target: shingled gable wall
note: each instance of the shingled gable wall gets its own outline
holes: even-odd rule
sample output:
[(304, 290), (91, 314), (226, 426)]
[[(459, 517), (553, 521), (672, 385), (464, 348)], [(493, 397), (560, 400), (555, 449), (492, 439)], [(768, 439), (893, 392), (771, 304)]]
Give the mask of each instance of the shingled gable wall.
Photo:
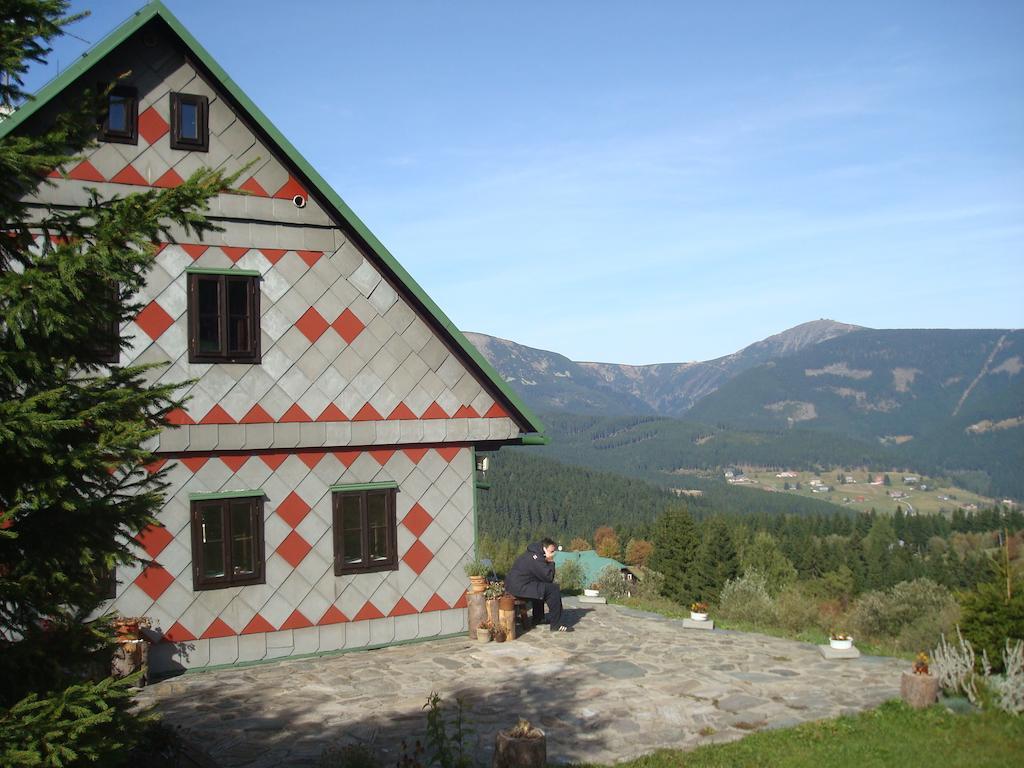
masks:
[[(158, 449), (170, 464), (168, 496), (156, 526), (139, 533), (138, 540), (150, 565), (118, 570), (117, 595), (110, 607), (126, 616), (149, 616), (164, 639), (151, 656), (156, 670), (241, 662), (390, 643), (465, 630), (464, 563), (474, 554), (474, 445), (516, 441), (524, 430), (496, 398), (497, 393), (414, 304), (342, 223), (301, 185), (288, 161), (259, 138), (261, 134), (164, 25), (150, 24), (118, 46), (79, 82), (90, 86), (131, 70), (124, 82), (139, 89), (139, 145), (100, 143), (40, 191), (39, 203), (79, 205), (92, 186), (105, 196), (176, 184), (203, 164), (232, 171), (249, 166), (240, 184), (250, 195), (222, 194), (210, 204), (210, 214), (224, 230), (192, 243), (179, 234), (161, 247), (140, 299), (145, 308), (121, 332), (130, 342), (120, 364), (168, 363), (151, 375), (161, 381), (195, 380), (186, 410), (174, 414), (179, 428), (162, 433)], [(193, 592), (189, 494), (248, 490), (264, 491), (266, 584)], [(251, 269), (260, 272), (262, 364), (189, 364), (187, 351), (186, 268)], [(335, 577), (333, 570), (331, 485), (383, 481), (397, 482), (398, 571)], [(171, 150), (168, 131), (170, 91), (209, 97), (209, 152)], [(34, 116), (29, 127), (61, 108), (60, 96)], [(296, 193), (309, 199), (304, 209), (292, 204)]]

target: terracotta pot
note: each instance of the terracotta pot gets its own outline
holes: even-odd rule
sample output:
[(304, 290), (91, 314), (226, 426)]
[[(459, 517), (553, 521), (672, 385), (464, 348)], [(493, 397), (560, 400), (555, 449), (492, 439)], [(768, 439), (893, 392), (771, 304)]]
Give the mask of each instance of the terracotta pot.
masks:
[(487, 583), (487, 580), (485, 576), (470, 576), (470, 588), (469, 593), (474, 594), (481, 593), (485, 591)]
[(546, 754), (546, 735), (539, 729), (534, 729), (539, 735), (533, 738), (515, 737), (511, 736), (508, 731), (499, 731), (496, 736), (495, 747), (492, 768), (545, 768), (547, 763)]
[(514, 610), (515, 602), (515, 597), (512, 595), (504, 595), (498, 599), (499, 605), (499, 609), (503, 611), (510, 611)]

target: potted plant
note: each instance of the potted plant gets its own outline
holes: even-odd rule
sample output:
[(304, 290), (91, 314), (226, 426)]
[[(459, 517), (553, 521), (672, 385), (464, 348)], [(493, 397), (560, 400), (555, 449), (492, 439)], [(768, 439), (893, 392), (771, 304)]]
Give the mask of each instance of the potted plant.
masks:
[(499, 625), (494, 628), (493, 632), (494, 640), (497, 642), (501, 643), (505, 642), (507, 638), (507, 634), (505, 630), (502, 626)]
[(592, 583), (584, 589), (584, 595), (587, 597), (598, 597), (600, 592), (600, 587), (597, 582)]
[(850, 650), (853, 645), (853, 638), (847, 634), (841, 632), (833, 631), (830, 635), (830, 645), (832, 649), (839, 650)]
[(706, 621), (708, 618), (708, 606), (706, 602), (702, 601), (694, 601), (690, 607), (690, 618), (694, 621)]
[(929, 656), (923, 651), (918, 653), (913, 664), (912, 670), (915, 675), (929, 675)]
[(499, 608), (499, 600), (505, 593), (504, 582), (500, 580), (488, 582), (484, 591), (483, 596), (485, 600), (487, 618), (491, 621), (492, 626), (496, 626), (500, 623)]
[(495, 750), (492, 764), (493, 768), (543, 768), (547, 765), (546, 754), (546, 736), (542, 730), (530, 724), (527, 720), (520, 718), (517, 724), (509, 729), (498, 731), (495, 742)]
[(464, 570), (470, 580), (469, 594), (477, 594), (485, 591), (487, 584), (487, 579), (488, 567), (478, 560), (474, 560), (464, 566)]
[(490, 642), (492, 638), (492, 623), (488, 620), (480, 624), (477, 629), (477, 639), (481, 642)]

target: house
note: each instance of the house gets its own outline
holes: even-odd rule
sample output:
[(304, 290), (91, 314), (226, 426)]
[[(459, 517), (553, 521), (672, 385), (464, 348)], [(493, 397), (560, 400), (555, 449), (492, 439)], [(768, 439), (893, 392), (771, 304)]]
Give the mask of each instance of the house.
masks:
[(568, 551), (560, 550), (555, 552), (553, 557), (556, 569), (562, 566), (566, 561), (575, 560), (579, 563), (584, 573), (585, 584), (591, 584), (598, 581), (601, 573), (605, 568), (612, 566), (619, 570), (625, 580), (634, 581), (635, 577), (630, 567), (625, 565), (614, 559), (598, 555), (595, 550), (575, 551)]
[(113, 83), (98, 123), (96, 143), (27, 202), (33, 206), (78, 206), (93, 187), (106, 197), (178, 184), (201, 165), (243, 172), (239, 187), (248, 194), (220, 194), (208, 212), (222, 230), (192, 241), (179, 232), (160, 244), (135, 319), (116, 330), (128, 344), (109, 364), (164, 363), (152, 376), (163, 382), (196, 381), (186, 392), (190, 399), (155, 446), (169, 485), (157, 525), (137, 533), (144, 563), (116, 572), (117, 587), (109, 607), (123, 615), (150, 617), (157, 640), (150, 663), (155, 672), (374, 646), (452, 634), (466, 630), (464, 563), (474, 558), (476, 539), (476, 451), (545, 441), (540, 423), (371, 232), (161, 3), (146, 6), (58, 76), (31, 101), (0, 124), (0, 135), (41, 130), (84, 89)]

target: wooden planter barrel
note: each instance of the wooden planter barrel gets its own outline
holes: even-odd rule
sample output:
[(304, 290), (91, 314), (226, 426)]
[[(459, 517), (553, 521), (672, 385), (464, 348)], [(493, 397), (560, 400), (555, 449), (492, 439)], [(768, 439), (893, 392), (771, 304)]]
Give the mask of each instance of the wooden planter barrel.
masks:
[(477, 639), (476, 629), (487, 619), (487, 614), (484, 596), (482, 593), (467, 593), (467, 610), (468, 632), (470, 639)]
[(498, 599), (498, 623), (494, 626), (499, 626), (504, 630), (507, 640), (514, 640), (516, 636), (515, 605), (515, 596), (507, 595)]
[(910, 707), (917, 709), (927, 708), (937, 701), (939, 690), (939, 682), (937, 677), (929, 674), (915, 674), (911, 672), (902, 673), (900, 689), (901, 697)]
[(547, 765), (546, 754), (546, 735), (539, 729), (535, 729), (539, 735), (533, 738), (519, 737), (514, 737), (506, 730), (497, 732), (492, 768), (543, 768)]

